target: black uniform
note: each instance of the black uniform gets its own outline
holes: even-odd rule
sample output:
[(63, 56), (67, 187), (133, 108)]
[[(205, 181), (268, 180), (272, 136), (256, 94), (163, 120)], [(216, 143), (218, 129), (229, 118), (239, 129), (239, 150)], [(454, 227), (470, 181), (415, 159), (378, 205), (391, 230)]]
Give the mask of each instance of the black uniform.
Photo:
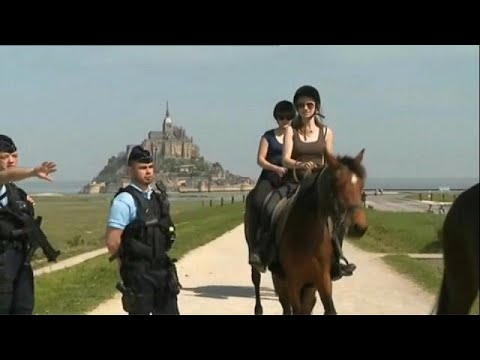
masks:
[[(12, 231), (19, 230), (23, 230), (23, 224), (16, 221), (11, 215), (10, 211), (20, 211), (26, 213), (30, 216), (34, 216), (33, 206), (28, 202), (26, 193), (21, 189), (12, 184), (5, 184), (6, 192), (2, 195), (3, 201), (0, 200), (0, 314), (32, 314), (34, 307), (34, 288), (33, 271), (29, 260), (27, 256), (29, 246), (25, 235), (17, 236), (12, 236)], [(6, 206), (2, 205), (6, 197), (7, 201)]]
[(163, 314), (178, 315), (177, 297), (180, 287), (175, 266), (167, 254), (175, 238), (175, 228), (170, 216), (168, 200), (165, 193), (159, 193), (153, 192), (150, 199), (146, 199), (139, 190), (131, 186), (127, 186), (118, 192), (126, 191), (133, 196), (137, 209), (136, 219), (125, 227), (122, 236), (121, 243), (118, 254), (120, 259), (120, 274), (122, 281), (117, 287), (122, 293), (122, 302), (124, 310), (130, 314), (150, 314), (159, 315)]

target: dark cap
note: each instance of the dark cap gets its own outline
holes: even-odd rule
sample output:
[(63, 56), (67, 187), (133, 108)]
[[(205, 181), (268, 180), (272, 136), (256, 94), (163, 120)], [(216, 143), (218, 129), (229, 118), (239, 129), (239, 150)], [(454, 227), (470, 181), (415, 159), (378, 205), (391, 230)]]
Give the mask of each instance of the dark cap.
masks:
[(17, 151), (17, 149), (12, 139), (9, 137), (5, 135), (0, 134), (0, 152), (2, 152), (13, 153)]
[(131, 164), (131, 162), (149, 163), (153, 162), (153, 160), (151, 156), (149, 151), (144, 149), (140, 146), (136, 146), (134, 147), (133, 147), (128, 158), (128, 164)]

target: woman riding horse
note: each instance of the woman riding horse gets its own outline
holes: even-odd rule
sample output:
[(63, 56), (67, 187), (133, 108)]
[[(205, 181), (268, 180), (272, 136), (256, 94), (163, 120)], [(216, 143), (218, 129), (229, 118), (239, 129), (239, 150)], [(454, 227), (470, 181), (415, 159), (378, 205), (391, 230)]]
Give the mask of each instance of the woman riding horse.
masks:
[[(306, 171), (310, 171), (315, 168), (324, 166), (325, 162), (324, 155), (325, 150), (333, 155), (333, 131), (322, 123), (322, 119), (325, 117), (322, 112), (320, 95), (317, 89), (312, 86), (306, 85), (297, 89), (294, 95), (293, 100), (294, 105), (298, 111), (299, 116), (292, 122), (292, 126), (287, 127), (285, 131), (282, 164), (289, 169), (286, 178), (286, 183), (297, 183), (301, 181)], [(333, 264), (332, 276), (335, 281), (343, 276), (350, 276), (356, 268), (354, 263), (340, 264), (340, 251), (336, 251), (336, 258)], [(274, 241), (272, 232), (262, 235), (261, 240), (264, 248), (271, 248), (274, 246), (268, 246)], [(341, 246), (345, 230), (343, 226), (339, 226), (335, 229), (340, 248)], [(262, 267), (268, 266), (274, 254), (270, 253), (266, 263)]]
[[(283, 180), (287, 170), (282, 164), (283, 142), (285, 129), (290, 126), (292, 120), (296, 114), (294, 106), (291, 102), (284, 100), (276, 104), (273, 111), (273, 116), (279, 126), (267, 131), (261, 137), (258, 150), (257, 163), (262, 169), (260, 176), (248, 199), (249, 205), (249, 231), (251, 231), (249, 245), (249, 264), (261, 272), (266, 271), (262, 260), (263, 254), (262, 244), (258, 238), (257, 233), (263, 233), (259, 219), (261, 218), (261, 209), (266, 196), (275, 188), (279, 187)], [(260, 226), (261, 230), (257, 231)]]

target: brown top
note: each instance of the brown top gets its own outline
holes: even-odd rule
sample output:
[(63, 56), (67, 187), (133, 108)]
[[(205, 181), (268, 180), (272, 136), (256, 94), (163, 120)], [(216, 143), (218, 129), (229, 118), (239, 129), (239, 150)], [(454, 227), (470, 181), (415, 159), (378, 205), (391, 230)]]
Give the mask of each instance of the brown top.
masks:
[(326, 127), (322, 127), (324, 128), (320, 128), (319, 135), (317, 141), (313, 142), (305, 142), (301, 140), (298, 130), (293, 129), (293, 140), (292, 159), (303, 162), (307, 161), (311, 161), (315, 163), (320, 166), (323, 165), (324, 151), (326, 147), (326, 143), (325, 139), (326, 135)]
[[(293, 146), (291, 159), (303, 162), (307, 161), (311, 161), (315, 163), (319, 166), (323, 166), (324, 162), (324, 151), (326, 147), (326, 142), (325, 140), (327, 127), (325, 126), (320, 128), (319, 135), (317, 141), (311, 142), (305, 142), (301, 140), (298, 130), (293, 129)], [(299, 180), (303, 179), (305, 174), (305, 170), (299, 169), (295, 170), (296, 175)], [(290, 169), (288, 172), (287, 181), (291, 181), (296, 182), (296, 180), (292, 170)]]

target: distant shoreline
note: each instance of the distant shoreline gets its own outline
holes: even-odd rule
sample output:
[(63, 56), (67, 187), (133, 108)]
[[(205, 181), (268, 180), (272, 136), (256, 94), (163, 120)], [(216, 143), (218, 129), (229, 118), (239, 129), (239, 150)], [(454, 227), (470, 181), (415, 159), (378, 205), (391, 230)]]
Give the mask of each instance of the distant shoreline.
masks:
[[(437, 191), (442, 187), (447, 187), (452, 191), (462, 191), (479, 182), (479, 178), (471, 178), (375, 178), (367, 179), (366, 190), (370, 190), (381, 189), (389, 191), (415, 192), (420, 191)], [(76, 194), (80, 191), (87, 182), (83, 181), (55, 181), (51, 183), (43, 182), (39, 180), (19, 182), (18, 185), (30, 194), (38, 196), (46, 196), (45, 194), (52, 196)], [(208, 194), (208, 192), (189, 192), (188, 195), (197, 195)], [(249, 191), (233, 191), (239, 194), (248, 192)], [(172, 194), (182, 194), (173, 191)]]

